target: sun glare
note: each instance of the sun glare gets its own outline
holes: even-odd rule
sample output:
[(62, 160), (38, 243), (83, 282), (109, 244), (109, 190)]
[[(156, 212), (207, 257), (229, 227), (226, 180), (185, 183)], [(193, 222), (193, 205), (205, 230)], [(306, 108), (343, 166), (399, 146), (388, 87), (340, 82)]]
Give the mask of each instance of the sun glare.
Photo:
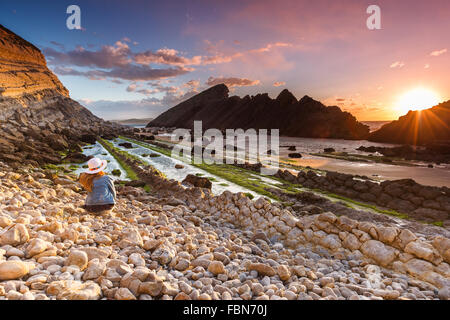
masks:
[(417, 110), (421, 110), (429, 108), (439, 104), (440, 100), (437, 94), (430, 90), (423, 88), (417, 88), (407, 92), (401, 96), (398, 101), (398, 108), (405, 114), (410, 110), (416, 111)]

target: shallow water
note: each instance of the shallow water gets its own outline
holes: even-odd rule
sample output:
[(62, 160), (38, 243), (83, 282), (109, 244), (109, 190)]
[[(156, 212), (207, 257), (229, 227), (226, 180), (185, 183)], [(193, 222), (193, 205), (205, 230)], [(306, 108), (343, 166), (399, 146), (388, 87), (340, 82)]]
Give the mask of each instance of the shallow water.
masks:
[[(117, 161), (100, 143), (96, 142), (96, 144), (83, 147), (83, 153), (87, 156), (93, 155), (95, 157), (99, 158), (103, 160), (107, 160), (108, 164), (106, 170), (105, 168), (105, 173), (109, 174), (110, 177), (114, 180), (129, 180), (124, 169)], [(82, 168), (83, 164), (81, 164), (78, 169), (72, 172), (78, 175), (87, 170), (84, 168)], [(111, 172), (117, 169), (121, 170), (121, 175), (119, 176), (112, 175)]]
[[(305, 138), (291, 137), (280, 137), (280, 146), (296, 146), (297, 152), (304, 153), (316, 153), (323, 152), (325, 148), (334, 148), (338, 152), (346, 152), (350, 153), (357, 154), (367, 155), (367, 153), (355, 150), (361, 146), (370, 147), (368, 146), (385, 147), (389, 147), (400, 146), (396, 144), (380, 143), (372, 142), (365, 140), (354, 140), (332, 139)], [(279, 148), (283, 151), (287, 150), (287, 148)]]
[[(133, 143), (134, 148), (129, 149), (119, 146), (119, 143), (128, 142), (119, 138), (113, 141), (114, 146), (131, 154), (137, 156), (142, 160), (155, 168), (165, 174), (168, 179), (174, 179), (181, 182), (189, 174), (202, 174), (202, 177), (212, 177), (216, 181), (212, 181), (212, 192), (217, 195), (227, 190), (234, 193), (238, 192), (251, 193), (256, 199), (262, 196), (250, 190), (228, 181), (198, 168), (176, 159), (164, 155), (152, 150)], [(143, 157), (142, 154), (150, 154), (155, 153), (161, 156), (158, 157)], [(184, 168), (180, 169), (175, 168), (176, 163), (184, 166)], [(223, 186), (219, 184), (226, 184), (229, 186)]]
[(392, 122), (390, 121), (362, 121), (360, 122), (366, 125), (369, 126), (370, 133), (371, 132), (378, 130), (380, 128), (385, 124)]
[[(371, 142), (364, 140), (321, 139), (314, 138), (280, 137), (280, 158), (288, 158), (289, 153), (297, 152), (301, 154), (303, 158), (297, 159), (291, 159), (295, 165), (308, 166), (317, 169), (327, 170), (356, 175), (366, 176), (382, 180), (412, 179), (421, 184), (433, 186), (445, 186), (450, 187), (450, 164), (434, 165), (434, 168), (428, 168), (427, 163), (419, 162), (411, 162), (417, 166), (407, 166), (370, 162), (356, 162), (337, 159), (310, 155), (314, 153), (323, 153), (325, 148), (334, 148), (336, 152), (346, 152), (354, 154), (368, 155), (368, 153), (355, 150), (361, 146), (394, 147), (400, 145), (392, 144)], [(159, 139), (169, 142), (171, 141), (170, 135), (158, 136)], [(295, 146), (297, 151), (289, 151), (286, 146)], [(251, 154), (256, 154), (256, 149), (251, 149)]]
[[(280, 146), (292, 145), (296, 146), (297, 152), (302, 154), (302, 159), (292, 159), (296, 165), (309, 166), (313, 168), (327, 170), (356, 175), (362, 175), (383, 180), (412, 179), (421, 184), (433, 186), (446, 186), (450, 187), (450, 165), (444, 164), (429, 169), (426, 163), (414, 162), (417, 166), (409, 166), (393, 165), (381, 163), (355, 162), (323, 157), (315, 156), (308, 154), (322, 152), (324, 148), (332, 147), (338, 152), (347, 152), (357, 154), (367, 155), (368, 153), (362, 152), (355, 150), (360, 146), (367, 146), (392, 147), (398, 145), (371, 142), (364, 140), (357, 140), (353, 141), (345, 140), (323, 139), (295, 138), (296, 137), (280, 137)], [(285, 158), (293, 151), (288, 151), (287, 148), (280, 148), (281, 157)]]

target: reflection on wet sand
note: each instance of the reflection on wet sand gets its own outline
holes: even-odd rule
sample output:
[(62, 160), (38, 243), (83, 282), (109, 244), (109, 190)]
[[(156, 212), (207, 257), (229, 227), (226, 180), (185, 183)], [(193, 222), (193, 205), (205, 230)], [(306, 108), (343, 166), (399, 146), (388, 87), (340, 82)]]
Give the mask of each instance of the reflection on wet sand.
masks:
[(374, 163), (351, 162), (342, 160), (309, 156), (308, 156), (303, 159), (291, 159), (289, 163), (294, 165), (305, 166), (310, 166), (311, 168), (338, 172), (356, 175), (367, 176), (376, 179), (385, 180), (408, 179), (412, 179), (421, 184), (433, 186), (445, 186), (450, 187), (450, 171), (447, 167), (441, 168), (413, 167), (405, 166)]

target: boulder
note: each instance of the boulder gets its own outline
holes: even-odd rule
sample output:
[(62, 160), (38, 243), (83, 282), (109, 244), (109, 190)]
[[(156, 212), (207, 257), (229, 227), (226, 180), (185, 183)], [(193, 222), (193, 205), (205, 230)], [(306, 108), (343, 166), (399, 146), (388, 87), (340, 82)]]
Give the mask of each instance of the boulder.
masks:
[(94, 259), (90, 261), (89, 260), (88, 266), (83, 275), (83, 279), (84, 281), (89, 280), (95, 280), (99, 278), (106, 270), (106, 266), (103, 262), (102, 264), (98, 259)]
[(433, 270), (433, 265), (429, 262), (419, 259), (411, 259), (405, 263), (405, 267), (407, 272), (412, 275), (416, 277), (420, 277), (424, 274)]
[(212, 261), (208, 266), (208, 271), (214, 274), (215, 275), (222, 274), (226, 272), (223, 263), (220, 261)]
[(80, 270), (84, 270), (87, 266), (88, 262), (88, 256), (86, 252), (79, 250), (71, 250), (65, 262), (65, 265), (68, 266), (74, 265), (78, 267), (79, 267)]
[(378, 239), (382, 242), (390, 244), (391, 243), (394, 241), (399, 231), (397, 228), (391, 227), (378, 227), (377, 229)]
[(133, 144), (128, 142), (123, 142), (125, 143), (120, 143), (119, 146), (121, 146), (125, 148), (129, 149), (133, 148)]
[(321, 239), (320, 240), (319, 244), (322, 246), (331, 250), (334, 251), (340, 248), (341, 246), (341, 242), (338, 236), (334, 234), (330, 234), (325, 237)]
[(393, 262), (396, 258), (395, 249), (389, 246), (385, 245), (381, 242), (376, 240), (367, 240), (361, 247), (361, 252), (368, 257), (372, 259), (378, 263), (383, 266), (387, 266)]
[(211, 189), (212, 188), (212, 184), (210, 180), (206, 178), (202, 177), (195, 176), (195, 175), (190, 174), (186, 176), (186, 178), (181, 182), (183, 183), (181, 184), (188, 183), (196, 187)]
[(131, 181), (127, 181), (125, 184), (125, 186), (138, 187), (144, 187), (146, 184), (146, 182), (141, 180), (133, 180)]
[(122, 233), (122, 238), (121, 243), (126, 243), (124, 247), (133, 246), (137, 246), (142, 247), (143, 245), (143, 240), (139, 232), (136, 228), (132, 227), (125, 229)]
[(252, 263), (248, 266), (248, 270), (250, 271), (254, 270), (258, 272), (258, 274), (264, 276), (268, 276), (270, 277), (276, 275), (276, 272), (270, 265), (262, 263)]
[(436, 236), (433, 240), (433, 245), (436, 249), (441, 255), (447, 263), (450, 263), (450, 239), (442, 237), (443, 236)]
[(99, 285), (95, 282), (89, 281), (83, 283), (79, 281), (67, 280), (53, 281), (47, 288), (46, 292), (50, 295), (56, 296), (57, 300), (99, 300), (102, 296), (102, 291)]
[(290, 158), (302, 158), (302, 155), (299, 153), (289, 153), (288, 156)]
[(289, 269), (286, 265), (279, 265), (277, 269), (277, 273), (278, 275), (282, 281), (286, 281), (290, 279), (291, 275), (291, 273)]
[(343, 240), (342, 245), (346, 248), (352, 251), (357, 250), (360, 248), (361, 244), (358, 239), (354, 234), (351, 233)]
[(28, 258), (30, 258), (43, 252), (52, 245), (48, 242), (39, 238), (35, 238), (30, 241), (26, 249), (26, 254)]
[(63, 162), (68, 163), (84, 163), (88, 161), (94, 157), (92, 155), (88, 156), (87, 156), (80, 152), (72, 152), (65, 157), (63, 158)]
[(95, 135), (89, 134), (85, 134), (80, 137), (80, 141), (90, 144), (95, 144), (97, 140), (97, 137)]
[(148, 282), (144, 282), (140, 284), (139, 289), (139, 293), (142, 294), (148, 294), (152, 296), (153, 297), (159, 296), (161, 294), (163, 287), (163, 282), (159, 280), (160, 281)]
[(111, 251), (108, 251), (107, 248), (100, 249), (95, 247), (83, 247), (85, 248), (81, 248), (77, 249), (80, 250), (86, 253), (88, 257), (88, 260), (91, 260), (97, 258), (97, 259), (101, 259), (108, 258), (111, 253)]
[(116, 292), (114, 296), (115, 299), (118, 300), (136, 300), (136, 298), (131, 291), (127, 288), (119, 288)]
[(0, 246), (9, 245), (16, 246), (24, 243), (28, 241), (30, 237), (29, 236), (27, 228), (22, 224), (17, 224), (10, 226), (7, 230), (0, 235)]
[(28, 274), (31, 269), (31, 268), (30, 264), (20, 261), (13, 260), (11, 261), (0, 262), (0, 281), (5, 281), (10, 280), (19, 279)]
[(154, 260), (158, 261), (161, 265), (169, 264), (176, 255), (176, 249), (173, 247), (165, 245), (161, 245), (154, 251), (153, 252), (151, 256), (152, 260)]
[(443, 261), (439, 254), (434, 248), (431, 244), (421, 241), (412, 241), (408, 243), (409, 244), (405, 247), (404, 251), (413, 255), (419, 258), (432, 262), (437, 265), (438, 264)]

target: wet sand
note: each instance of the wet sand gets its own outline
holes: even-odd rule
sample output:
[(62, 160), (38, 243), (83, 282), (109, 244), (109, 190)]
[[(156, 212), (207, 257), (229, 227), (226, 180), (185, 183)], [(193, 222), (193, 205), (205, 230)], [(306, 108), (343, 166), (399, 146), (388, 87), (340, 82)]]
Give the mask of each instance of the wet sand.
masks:
[(292, 146), (296, 146), (297, 151), (290, 151), (286, 148), (280, 147), (280, 158), (288, 158), (288, 153), (297, 152), (302, 153), (302, 158), (298, 159), (290, 159), (292, 164), (343, 173), (365, 176), (382, 180), (412, 179), (421, 184), (433, 186), (445, 186), (450, 187), (450, 164), (444, 164), (428, 169), (427, 164), (418, 162), (411, 162), (421, 166), (405, 166), (379, 163), (361, 162), (355, 162), (309, 155), (309, 153), (316, 153), (323, 152), (324, 148), (333, 148), (338, 152), (345, 152), (357, 154), (368, 155), (368, 153), (355, 150), (360, 146), (366, 146), (393, 147), (398, 145), (393, 144), (377, 143), (364, 140), (355, 140), (355, 141), (335, 139), (321, 139), (286, 137), (280, 137), (280, 146)]
[[(297, 152), (301, 154), (303, 158), (297, 159), (290, 158), (291, 164), (303, 166), (309, 166), (313, 168), (338, 172), (356, 175), (367, 176), (371, 178), (382, 180), (412, 179), (421, 184), (432, 186), (445, 186), (450, 187), (450, 164), (443, 164), (429, 169), (425, 163), (414, 162), (417, 166), (405, 166), (379, 163), (361, 162), (355, 162), (316, 156), (310, 154), (324, 152), (324, 148), (333, 148), (338, 152), (346, 152), (355, 154), (368, 155), (368, 153), (355, 150), (361, 146), (393, 147), (397, 144), (377, 143), (364, 140), (319, 139), (314, 138), (280, 137), (280, 158), (288, 158), (289, 153)], [(158, 136), (158, 140), (170, 142), (170, 135)], [(290, 151), (284, 146), (295, 146), (297, 151)]]
[(450, 168), (407, 167), (407, 166), (392, 165), (376, 163), (371, 163), (353, 162), (335, 159), (311, 156), (308, 155), (301, 159), (293, 159), (296, 165), (305, 166), (309, 166), (313, 168), (339, 172), (356, 175), (364, 175), (373, 178), (383, 180), (412, 179), (421, 184), (433, 186), (445, 186), (450, 187)]

